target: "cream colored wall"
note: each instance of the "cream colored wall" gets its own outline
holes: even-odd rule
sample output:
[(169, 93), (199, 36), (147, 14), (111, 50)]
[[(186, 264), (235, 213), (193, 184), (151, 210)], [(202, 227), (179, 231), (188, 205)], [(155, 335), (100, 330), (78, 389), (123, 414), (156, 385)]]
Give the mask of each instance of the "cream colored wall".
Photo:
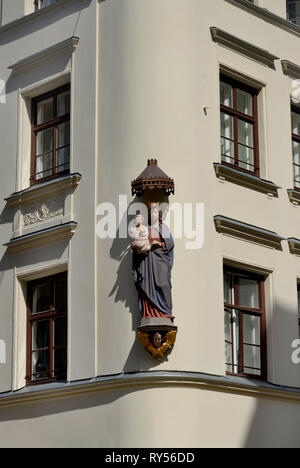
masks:
[(23, 17), (25, 12), (25, 1), (29, 1), (27, 0), (2, 0), (2, 25), (6, 24), (16, 19)]
[[(49, 18), (41, 14), (38, 24), (29, 22), (0, 36), (0, 78), (7, 81), (7, 105), (0, 107), (0, 148), (1, 200), (25, 184), (19, 158), (24, 158), (26, 151), (18, 150), (20, 142), (18, 112), (23, 90), (62, 73), (70, 73), (73, 99), (72, 142), (72, 171), (82, 173), (82, 179), (70, 203), (78, 225), (73, 241), (14, 256), (0, 246), (0, 337), (7, 343), (8, 363), (0, 366), (0, 392), (21, 388), (24, 375), (24, 301), (21, 285), (33, 274), (58, 264), (69, 270), (69, 379), (73, 381), (104, 375), (153, 370), (195, 372), (225, 375), (223, 300), (223, 261), (230, 260), (268, 272), (267, 299), (269, 381), (277, 385), (300, 387), (299, 366), (291, 364), (291, 343), (298, 335), (296, 279), (300, 277), (299, 257), (291, 255), (285, 240), (282, 252), (217, 234), (213, 220), (214, 215), (223, 215), (276, 232), (285, 237), (299, 237), (299, 207), (292, 206), (285, 191), (293, 186), (290, 114), (291, 79), (283, 75), (279, 60), (275, 71), (212, 42), (209, 27), (215, 26), (299, 65), (298, 37), (221, 0), (200, 1), (158, 0), (76, 0), (54, 10)], [(25, 407), (0, 409), (0, 445), (26, 445), (33, 434), (37, 445), (158, 446), (186, 446), (300, 445), (295, 428), (299, 427), (299, 405), (186, 388), (170, 389), (162, 387), (111, 393), (51, 402), (33, 403)], [(118, 204), (118, 194), (126, 194), (131, 202), (130, 183), (144, 168), (148, 157), (157, 157), (161, 168), (176, 180), (176, 194), (170, 201), (205, 203), (205, 244), (201, 250), (185, 250), (185, 240), (176, 239), (173, 278), (173, 298), (178, 336), (175, 347), (167, 360), (159, 364), (153, 361), (137, 341), (136, 328), (140, 320), (132, 277), (129, 241), (96, 240), (96, 206), (103, 201)], [(262, 83), (260, 127), (261, 157), (264, 177), (281, 186), (278, 199), (229, 183), (219, 183), (212, 164), (220, 161), (219, 68), (222, 64)], [(63, 55), (22, 75), (13, 75), (7, 67), (21, 59), (73, 36), (81, 37), (74, 56)], [(1, 209), (0, 238), (2, 244), (10, 239), (13, 220), (3, 201)], [(170, 429), (162, 432), (161, 413), (170, 423)]]
[(101, 447), (114, 449), (117, 455), (119, 448), (162, 448), (192, 448), (200, 447), (209, 448), (230, 447), (237, 448), (258, 447), (279, 448), (300, 447), (299, 426), (300, 422), (299, 405), (282, 401), (258, 399), (252, 397), (187, 387), (169, 388), (148, 386), (142, 389), (132, 388), (72, 397), (28, 404), (9, 408), (2, 407), (0, 413), (0, 447)]
[[(90, 240), (95, 234), (95, 208), (89, 201), (94, 199), (95, 129), (95, 86), (85, 87), (88, 78), (95, 76), (96, 48), (95, 36), (96, 26), (95, 2), (77, 0), (69, 3), (69, 10), (58, 8), (49, 21), (44, 15), (39, 17), (38, 27), (34, 28), (30, 22), (0, 35), (0, 77), (6, 81), (6, 103), (0, 106), (1, 131), (0, 172), (4, 175), (0, 190), (2, 203), (0, 233), (1, 242), (0, 253), (0, 295), (2, 299), (2, 313), (0, 319), (0, 339), (5, 340), (7, 351), (7, 364), (0, 364), (0, 393), (24, 386), (24, 347), (26, 332), (23, 325), (26, 311), (18, 280), (19, 276), (26, 278), (35, 271), (44, 277), (46, 271), (53, 272), (53, 266), (64, 264), (69, 273), (69, 357), (68, 376), (70, 380), (75, 380), (90, 377), (95, 374), (95, 298), (94, 283), (87, 278), (94, 278), (94, 250), (85, 246), (93, 246)], [(48, 86), (56, 87), (67, 81), (71, 81), (73, 96), (72, 109), (73, 115), (72, 124), (73, 136), (71, 158), (72, 171), (82, 173), (83, 176), (79, 187), (74, 190), (74, 195), (67, 195), (65, 202), (65, 214), (77, 222), (81, 218), (76, 234), (77, 238), (70, 246), (68, 242), (54, 243), (49, 246), (15, 255), (8, 253), (3, 244), (9, 241), (14, 229), (14, 210), (7, 207), (4, 199), (16, 191), (29, 187), (30, 132), (30, 107), (26, 106), (26, 99), (45, 91)], [(80, 43), (76, 51), (76, 59), (69, 50), (54, 57), (20, 73), (13, 73), (8, 67), (20, 60), (69, 38), (74, 35), (80, 36)], [(86, 203), (93, 208), (87, 211)]]
[[(268, 321), (270, 381), (277, 384), (300, 386), (299, 367), (291, 363), (291, 343), (297, 336), (296, 278), (300, 273), (299, 261), (289, 253), (287, 242), (283, 242), (283, 252), (224, 237), (215, 231), (213, 217), (220, 214), (276, 232), (285, 237), (297, 237), (299, 230), (298, 208), (291, 205), (286, 190), (292, 187), (292, 168), (290, 112), (291, 80), (283, 75), (279, 60), (273, 70), (212, 42), (209, 27), (216, 26), (277, 55), (297, 63), (299, 57), (296, 37), (222, 0), (207, 3), (203, 15), (203, 6), (196, 1), (185, 4), (168, 1), (136, 2), (105, 1), (100, 7), (101, 55), (100, 135), (99, 200), (117, 203), (119, 193), (130, 195), (130, 181), (143, 170), (148, 156), (158, 156), (159, 164), (176, 181), (176, 195), (171, 199), (177, 202), (205, 202), (205, 244), (203, 250), (187, 251), (183, 240), (176, 240), (173, 279), (174, 314), (179, 328), (178, 341), (168, 360), (160, 365), (159, 369), (181, 369), (218, 374), (224, 374), (224, 345), (222, 262), (227, 258), (268, 270), (272, 294), (267, 312)], [(261, 148), (263, 176), (281, 187), (279, 198), (269, 199), (266, 195), (229, 183), (221, 184), (215, 176), (213, 162), (220, 162), (219, 131), (219, 65), (224, 65), (262, 83)], [(138, 319), (136, 296), (130, 275), (131, 253), (120, 256), (127, 243), (107, 240), (99, 242), (99, 278), (101, 303), (99, 313), (99, 374), (159, 368), (140, 349), (135, 332)], [(207, 117), (202, 110), (208, 108)]]
[(255, 0), (255, 2), (254, 3), (263, 8), (265, 8), (276, 14), (281, 17), (286, 18), (286, 0)]

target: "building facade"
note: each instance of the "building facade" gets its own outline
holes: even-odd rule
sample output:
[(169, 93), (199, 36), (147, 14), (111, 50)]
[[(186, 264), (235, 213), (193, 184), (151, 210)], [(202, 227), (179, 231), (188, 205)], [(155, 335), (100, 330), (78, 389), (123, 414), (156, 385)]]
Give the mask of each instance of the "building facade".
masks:
[[(300, 344), (299, 339), (300, 299), (300, 106), (299, 1), (273, 0), (186, 0), (60, 0), (56, 1), (2, 0), (0, 36), (0, 172), (1, 176), (0, 271), (0, 445), (4, 447), (28, 446), (51, 447), (300, 447)], [(131, 239), (119, 235), (127, 224), (127, 209), (133, 200), (129, 184), (144, 169), (148, 157), (156, 157), (161, 168), (175, 180), (176, 192), (169, 200), (187, 221), (182, 232), (170, 224), (175, 240), (175, 259), (172, 275), (173, 313), (178, 331), (174, 350), (162, 360), (156, 360), (138, 343), (137, 330), (140, 320), (137, 295), (131, 273)], [(107, 226), (107, 237), (99, 235), (99, 222), (108, 209), (114, 216), (117, 236)]]

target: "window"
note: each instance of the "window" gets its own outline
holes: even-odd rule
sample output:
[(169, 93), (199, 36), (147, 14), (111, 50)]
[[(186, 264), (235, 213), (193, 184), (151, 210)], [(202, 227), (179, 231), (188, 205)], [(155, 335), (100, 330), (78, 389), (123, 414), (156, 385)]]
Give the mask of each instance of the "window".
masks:
[(293, 161), (294, 184), (294, 188), (300, 190), (300, 109), (292, 106), (292, 139)]
[(221, 75), (220, 88), (221, 114), (221, 151), (222, 163), (235, 167), (240, 170), (259, 176), (258, 128), (257, 105), (257, 99), (258, 91), (243, 84)]
[(299, 26), (300, 26), (300, 0), (287, 0), (287, 19), (292, 22)]
[(34, 1), (35, 7), (35, 9), (40, 9), (48, 6), (52, 4), (57, 2), (59, 0), (36, 0)]
[(66, 85), (49, 93), (42, 95), (32, 100), (32, 152), (31, 175), (31, 184), (69, 173), (70, 167), (70, 86)]
[(41, 279), (40, 280), (28, 283), (28, 316), (27, 341), (28, 345), (27, 354), (27, 375), (26, 379), (28, 384), (35, 384), (54, 381), (66, 380), (67, 362), (67, 273)]
[(266, 347), (266, 328), (264, 294), (264, 278), (247, 272), (225, 269), (224, 274), (224, 300), (225, 322), (225, 337), (226, 369), (228, 374), (252, 377), (266, 380), (267, 374)]

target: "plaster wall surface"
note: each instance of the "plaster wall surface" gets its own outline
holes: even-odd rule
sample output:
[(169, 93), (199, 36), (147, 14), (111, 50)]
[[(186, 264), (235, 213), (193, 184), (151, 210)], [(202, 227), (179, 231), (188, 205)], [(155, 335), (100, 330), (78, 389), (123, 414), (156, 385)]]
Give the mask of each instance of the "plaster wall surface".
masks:
[[(28, 188), (30, 168), (30, 99), (43, 92), (70, 81), (72, 90), (71, 171), (82, 175), (79, 185), (65, 199), (65, 209), (70, 220), (78, 223), (73, 238), (15, 254), (2, 245), (11, 238), (16, 220), (13, 212), (3, 200), (0, 210), (0, 295), (1, 299), (0, 338), (6, 342), (7, 363), (0, 365), (0, 392), (19, 391), (25, 384), (26, 316), (26, 282), (34, 277), (45, 276), (50, 272), (68, 270), (69, 300), (68, 380), (72, 382), (103, 376), (144, 371), (193, 372), (219, 376), (225, 375), (223, 291), (223, 262), (265, 272), (266, 277), (268, 354), (268, 380), (271, 384), (300, 388), (300, 368), (291, 361), (291, 344), (298, 336), (297, 282), (300, 278), (300, 257), (292, 254), (285, 239), (281, 251), (217, 233), (213, 216), (221, 215), (275, 232), (284, 238), (299, 237), (299, 207), (290, 202), (287, 191), (293, 187), (290, 103), (293, 80), (283, 73), (280, 60), (276, 60), (274, 69), (212, 41), (210, 27), (217, 27), (278, 57), (299, 65), (299, 33), (282, 28), (226, 1), (134, 0), (66, 0), (52, 8), (10, 28), (0, 30), (0, 78), (6, 82), (6, 104), (0, 104), (0, 199), (4, 199), (14, 192)], [(159, 388), (132, 389), (31, 403), (23, 406), (0, 408), (0, 445), (30, 445), (29, 434), (39, 446), (217, 446), (298, 446), (299, 403), (204, 390), (188, 387), (170, 388), (166, 382)], [(186, 239), (175, 239), (175, 262), (172, 276), (174, 312), (178, 333), (176, 344), (168, 359), (160, 363), (154, 361), (138, 343), (136, 331), (140, 319), (131, 272), (130, 239), (97, 239), (97, 205), (106, 202), (114, 203), (118, 214), (119, 195), (125, 195), (131, 203), (130, 182), (144, 169), (148, 157), (157, 157), (159, 166), (176, 181), (176, 193), (169, 202), (204, 204), (204, 246), (198, 250), (186, 250)], [(220, 67), (260, 84), (259, 111), (261, 177), (281, 186), (276, 197), (216, 178), (214, 163), (221, 163), (220, 147), (219, 83)], [(66, 42), (73, 37), (80, 38), (75, 50), (64, 47), (61, 52), (18, 72), (8, 68), (39, 52)], [(276, 1), (276, 11), (279, 15), (283, 5)]]

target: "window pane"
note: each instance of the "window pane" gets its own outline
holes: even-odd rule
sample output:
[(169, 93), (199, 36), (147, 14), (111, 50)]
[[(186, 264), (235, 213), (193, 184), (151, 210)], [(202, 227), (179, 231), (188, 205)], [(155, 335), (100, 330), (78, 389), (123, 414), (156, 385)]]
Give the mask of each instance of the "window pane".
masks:
[(238, 119), (238, 141), (243, 144), (249, 146), (253, 148), (253, 125), (242, 120)]
[(225, 353), (226, 371), (229, 372), (235, 372), (235, 371), (230, 364), (232, 364), (232, 347), (231, 343), (227, 343), (226, 341), (225, 346)]
[(39, 125), (49, 121), (53, 119), (54, 116), (53, 111), (53, 97), (46, 99), (37, 103), (37, 125)]
[(54, 351), (54, 366), (55, 372), (54, 374), (58, 381), (59, 380), (64, 380), (66, 379), (67, 359), (67, 350), (66, 348), (62, 348)]
[(53, 158), (53, 154), (52, 152), (43, 155), (36, 158), (36, 179), (38, 180), (52, 175)]
[(232, 304), (231, 295), (231, 277), (230, 275), (225, 273), (224, 276), (224, 302), (229, 303), (227, 304)]
[(237, 89), (237, 109), (238, 111), (251, 116), (253, 115), (252, 106), (252, 95), (246, 92), (239, 89)]
[(221, 113), (221, 147), (222, 161), (232, 164), (234, 164), (234, 142), (232, 141), (234, 137), (234, 119), (230, 116), (222, 112)]
[(51, 128), (38, 132), (37, 131), (36, 142), (36, 146), (37, 144), (36, 150), (36, 154), (39, 155), (52, 151), (53, 147), (53, 129)]
[(60, 117), (66, 114), (69, 114), (70, 112), (70, 92), (69, 90), (65, 92), (58, 95), (57, 98), (57, 116)]
[(257, 281), (252, 279), (239, 277), (238, 279), (239, 297), (239, 305), (241, 306), (258, 309), (259, 307), (259, 290)]
[(243, 323), (244, 343), (259, 345), (261, 344), (261, 334), (260, 324), (261, 320), (260, 317), (250, 315), (246, 314), (243, 314)]
[(46, 350), (44, 351), (40, 351), (33, 353), (32, 354), (32, 374), (36, 374), (37, 375), (32, 375), (32, 379), (35, 380), (40, 380), (49, 377), (49, 352), (50, 351)]
[(67, 342), (67, 317), (56, 317), (54, 321), (54, 346), (57, 347), (66, 346)]
[(232, 341), (231, 324), (231, 313), (225, 310), (225, 340), (230, 342)]
[(300, 136), (300, 113), (298, 113), (292, 112), (292, 133)]
[(221, 113), (221, 136), (228, 138), (232, 140), (234, 139), (234, 118), (229, 115), (222, 112)]
[(292, 142), (293, 150), (293, 160), (294, 164), (296, 164), (300, 165), (300, 142), (294, 141)]
[(230, 164), (234, 164), (234, 144), (232, 141), (221, 138), (221, 147), (222, 161), (226, 162)]
[(66, 279), (63, 279), (55, 281), (54, 288), (54, 305), (55, 309), (63, 308), (65, 311), (67, 307), (67, 281)]
[(57, 172), (69, 171), (70, 167), (70, 147), (67, 147), (57, 150)]
[(50, 283), (45, 283), (45, 284), (34, 286), (33, 291), (33, 296), (32, 313), (35, 314), (49, 311), (51, 307), (51, 292)]
[(240, 353), (241, 355), (240, 336), (240, 315), (239, 311), (233, 311), (232, 315), (232, 319), (233, 341), (233, 352), (234, 356), (233, 356), (235, 365), (234, 370), (235, 373), (239, 373), (240, 371), (241, 358)]
[[(259, 347), (244, 345), (244, 373), (254, 375), (260, 376), (262, 372), (258, 369), (261, 369), (261, 350)], [(255, 369), (250, 369), (252, 368), (257, 368)]]
[(287, 0), (288, 18), (291, 21), (296, 24), (300, 26), (300, 0)]
[(69, 145), (70, 145), (70, 122), (64, 122), (66, 123), (59, 124), (57, 127), (57, 148), (63, 147)]
[(239, 144), (238, 147), (239, 163), (239, 167), (253, 172), (255, 171), (254, 160), (254, 153), (253, 149), (247, 147)]
[(33, 351), (45, 348), (49, 348), (49, 320), (43, 320), (35, 322), (34, 322), (32, 326), (32, 351)]
[(294, 166), (294, 187), (296, 188), (300, 188), (300, 167), (298, 166)]
[(233, 106), (233, 89), (230, 85), (223, 82), (221, 82), (220, 85), (220, 98), (221, 104), (232, 108)]

